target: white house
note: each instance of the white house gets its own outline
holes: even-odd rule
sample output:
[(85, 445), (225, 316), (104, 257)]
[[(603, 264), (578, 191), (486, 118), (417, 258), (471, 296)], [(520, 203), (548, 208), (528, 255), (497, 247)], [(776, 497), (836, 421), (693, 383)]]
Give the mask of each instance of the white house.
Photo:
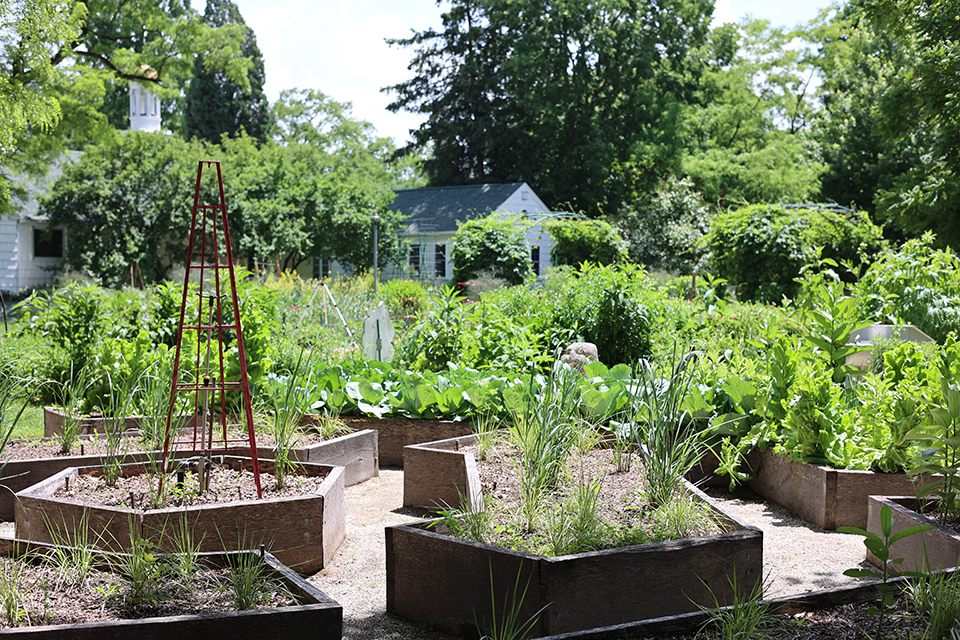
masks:
[(23, 289), (39, 287), (53, 282), (62, 264), (66, 245), (63, 228), (50, 229), (47, 221), (38, 214), (38, 199), (62, 173), (64, 163), (76, 161), (80, 152), (68, 152), (68, 154), (52, 164), (42, 178), (19, 183), (15, 185), (24, 190), (22, 196), (14, 194), (12, 198), (13, 211), (0, 216), (0, 291), (15, 293)]
[[(15, 293), (23, 289), (39, 287), (53, 283), (62, 265), (67, 239), (62, 228), (49, 230), (48, 221), (38, 213), (38, 199), (62, 173), (63, 163), (75, 161), (80, 156), (80, 152), (70, 152), (50, 166), (46, 175), (39, 179), (20, 183), (25, 191), (25, 198), (13, 198), (13, 212), (0, 216), (0, 291)], [(150, 89), (135, 83), (130, 83), (130, 130), (153, 132), (161, 132), (161, 104), (159, 99)]]
[(509, 214), (524, 214), (534, 221), (525, 234), (535, 271), (538, 275), (550, 265), (549, 260), (552, 238), (536, 222), (539, 216), (550, 215), (550, 210), (527, 183), (507, 183), (425, 188), (398, 191), (396, 199), (390, 208), (408, 216), (405, 229), (399, 234), (406, 253), (404, 264), (386, 274), (387, 277), (410, 277), (425, 280), (450, 281), (453, 277), (453, 266), (450, 256), (450, 248), (459, 223), (496, 213)]

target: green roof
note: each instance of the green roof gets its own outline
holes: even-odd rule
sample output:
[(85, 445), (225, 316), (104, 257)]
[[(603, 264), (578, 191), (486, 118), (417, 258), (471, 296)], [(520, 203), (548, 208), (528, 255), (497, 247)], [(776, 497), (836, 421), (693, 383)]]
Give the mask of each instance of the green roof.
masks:
[(408, 216), (406, 233), (433, 233), (456, 232), (458, 222), (486, 216), (495, 211), (525, 184), (521, 182), (502, 184), (489, 184), (397, 190), (397, 196), (390, 208)]

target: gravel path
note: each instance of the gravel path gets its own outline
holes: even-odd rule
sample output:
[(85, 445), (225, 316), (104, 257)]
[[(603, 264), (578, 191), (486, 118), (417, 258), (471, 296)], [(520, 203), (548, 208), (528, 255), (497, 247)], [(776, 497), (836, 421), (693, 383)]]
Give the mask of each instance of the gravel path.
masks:
[[(403, 472), (397, 469), (380, 469), (380, 477), (346, 488), (346, 540), (327, 569), (310, 578), (310, 582), (339, 602), (344, 610), (344, 640), (449, 640), (452, 636), (412, 624), (385, 612), (385, 561), (384, 526), (417, 520), (420, 516), (402, 508)], [(762, 529), (764, 534), (764, 568), (768, 597), (800, 594), (847, 584), (855, 580), (841, 575), (845, 569), (861, 566), (864, 561), (864, 546), (860, 537), (823, 530), (797, 518), (779, 506), (767, 504), (748, 491), (741, 491), (734, 495), (718, 490), (708, 490), (710, 494), (747, 521)]]
[(344, 617), (343, 640), (447, 640), (455, 637), (412, 624), (386, 612), (386, 592), (384, 527), (420, 519), (420, 515), (403, 509), (403, 471), (398, 469), (380, 468), (380, 476), (345, 489), (346, 513), (346, 539), (327, 568), (308, 580), (342, 605)]
[(734, 494), (719, 489), (709, 489), (705, 492), (717, 499), (729, 510), (746, 522), (758, 527), (763, 531), (764, 578), (767, 583), (765, 594), (767, 598), (802, 594), (812, 591), (823, 590), (862, 581), (844, 576), (843, 571), (854, 567), (875, 568), (865, 562), (865, 548), (862, 537), (825, 530), (797, 517), (778, 505), (765, 502), (749, 489), (740, 489)]

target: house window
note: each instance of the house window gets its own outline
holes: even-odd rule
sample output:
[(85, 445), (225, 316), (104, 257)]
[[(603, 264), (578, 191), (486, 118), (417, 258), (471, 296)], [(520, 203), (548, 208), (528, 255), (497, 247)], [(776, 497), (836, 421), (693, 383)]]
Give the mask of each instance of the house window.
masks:
[(62, 258), (64, 251), (63, 229), (35, 229), (33, 229), (34, 258)]
[(435, 250), (435, 272), (437, 277), (444, 278), (446, 274), (446, 248), (445, 244), (437, 244)]
[(418, 275), (420, 271), (420, 244), (410, 245), (409, 262), (409, 269), (412, 274)]
[(329, 277), (330, 267), (330, 262), (328, 257), (315, 257), (313, 261), (313, 278), (316, 279), (325, 278)]
[(532, 246), (531, 249), (531, 260), (534, 273), (537, 277), (540, 275), (540, 246)]

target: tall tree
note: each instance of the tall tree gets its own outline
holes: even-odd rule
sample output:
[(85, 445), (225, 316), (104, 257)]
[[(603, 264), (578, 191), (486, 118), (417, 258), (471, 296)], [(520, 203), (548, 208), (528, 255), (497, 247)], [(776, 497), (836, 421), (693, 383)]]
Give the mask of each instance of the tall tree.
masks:
[[(191, 74), (195, 51), (205, 51), (211, 68), (219, 68), (242, 84), (251, 63), (239, 53), (243, 33), (239, 24), (216, 28), (205, 24), (186, 0), (163, 0), (159, 2), (116, 0), (0, 0), (0, 98), (3, 172), (39, 168), (67, 146), (75, 148), (85, 142), (104, 138), (110, 126), (100, 107), (113, 85), (134, 81), (149, 84), (164, 97), (177, 96)], [(0, 188), (0, 206), (7, 203)]]
[(655, 3), (636, 0), (455, 0), (443, 19), (443, 31), (429, 29), (390, 43), (414, 48), (413, 78), (388, 89), (397, 95), (389, 108), (425, 114), (428, 119), (414, 134), (414, 148), (430, 148), (434, 156), (424, 164), (432, 185), (521, 180), (531, 182), (551, 205), (599, 214), (616, 211), (622, 202), (655, 183), (656, 177), (677, 164), (679, 147), (676, 136), (681, 104), (687, 100), (700, 67), (688, 54), (705, 39), (713, 8), (710, 0), (663, 0)]
[(747, 18), (738, 25), (726, 24), (712, 30), (709, 44), (699, 52), (707, 67), (698, 94), (698, 103), (687, 110), (685, 124), (687, 147), (682, 168), (709, 202), (722, 207), (752, 203), (804, 201), (819, 190), (818, 176), (822, 168), (805, 147), (805, 128), (813, 113), (812, 70), (797, 48), (788, 46), (796, 35), (782, 28), (771, 27), (768, 21)]
[(47, 199), (41, 203), (41, 212), (49, 216), (52, 224), (65, 226), (69, 240), (66, 245), (66, 262), (70, 267), (91, 277), (106, 286), (118, 286), (129, 281), (132, 267), (148, 282), (163, 279), (174, 262), (182, 262), (184, 242), (188, 232), (198, 160), (208, 156), (209, 151), (198, 144), (190, 144), (177, 137), (138, 132), (107, 135), (99, 144), (90, 146), (78, 162), (66, 166)]
[(62, 115), (60, 104), (49, 88), (59, 82), (62, 75), (51, 55), (51, 51), (59, 50), (77, 37), (84, 15), (82, 7), (68, 0), (0, 0), (0, 213), (8, 203), (11, 172), (18, 173), (30, 168), (31, 157), (17, 152), (25, 137), (41, 135), (55, 127)]
[(913, 63), (897, 69), (899, 81), (886, 87), (879, 102), (887, 139), (918, 148), (918, 162), (896, 180), (890, 189), (879, 193), (877, 198), (878, 212), (892, 220), (899, 228), (911, 233), (934, 230), (939, 241), (960, 250), (960, 96), (957, 91), (960, 80), (960, 5), (954, 0), (864, 0), (866, 15), (877, 28), (894, 37), (905, 47), (915, 46), (917, 53)]
[(207, 0), (204, 18), (212, 27), (243, 26), (243, 40), (240, 53), (250, 62), (246, 86), (232, 79), (222, 70), (211, 65), (204, 54), (198, 55), (194, 63), (193, 77), (187, 90), (183, 124), (183, 135), (188, 138), (197, 137), (213, 143), (219, 142), (221, 134), (236, 135), (243, 129), (251, 137), (262, 143), (266, 140), (269, 123), (269, 105), (263, 91), (265, 79), (264, 63), (253, 30), (246, 25), (236, 4), (230, 0)]
[(821, 81), (817, 90), (817, 97), (822, 106), (811, 127), (811, 136), (826, 167), (821, 179), (820, 200), (868, 211), (876, 222), (877, 194), (890, 190), (898, 179), (920, 161), (923, 132), (916, 131), (909, 140), (900, 140), (889, 134), (891, 128), (883, 109), (886, 94), (900, 84), (904, 69), (912, 68), (916, 62), (916, 50), (912, 42), (875, 28), (866, 18), (861, 2), (851, 2), (833, 12), (825, 13), (807, 28), (805, 39), (817, 48), (811, 59)]

